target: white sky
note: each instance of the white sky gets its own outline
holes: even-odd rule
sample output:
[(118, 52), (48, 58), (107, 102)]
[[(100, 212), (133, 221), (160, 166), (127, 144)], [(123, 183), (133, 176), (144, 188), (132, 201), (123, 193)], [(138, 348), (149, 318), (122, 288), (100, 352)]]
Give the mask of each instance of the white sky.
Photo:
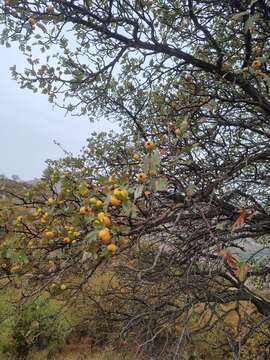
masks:
[(65, 116), (64, 110), (53, 108), (52, 104), (48, 102), (46, 95), (36, 94), (27, 89), (20, 89), (19, 85), (11, 78), (9, 67), (15, 64), (21, 69), (26, 61), (21, 53), (14, 48), (8, 49), (0, 45), (0, 79), (1, 83), (0, 92), (0, 173), (10, 177), (13, 173), (19, 176), (24, 180), (29, 180), (40, 176), (45, 166), (44, 161), (49, 158), (55, 159), (63, 156), (63, 152), (53, 142), (54, 139), (62, 144), (65, 149), (76, 154), (86, 144), (86, 140), (92, 131), (102, 131), (115, 128), (114, 124), (104, 121), (93, 124), (89, 122), (87, 117), (77, 117)]

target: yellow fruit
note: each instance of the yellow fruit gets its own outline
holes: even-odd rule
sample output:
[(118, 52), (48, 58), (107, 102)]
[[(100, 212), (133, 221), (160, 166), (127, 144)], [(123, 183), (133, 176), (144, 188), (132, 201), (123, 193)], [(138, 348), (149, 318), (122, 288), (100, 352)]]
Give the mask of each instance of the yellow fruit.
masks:
[(106, 226), (109, 226), (111, 223), (111, 221), (107, 214), (103, 212), (100, 212), (97, 217), (100, 223), (101, 223)]
[(121, 194), (121, 189), (117, 188), (113, 190), (113, 195), (117, 197), (120, 197), (122, 193)]
[(110, 235), (110, 230), (108, 228), (104, 228), (104, 229), (98, 232), (98, 236), (102, 243), (104, 244), (108, 244), (110, 241), (111, 233)]
[(115, 180), (113, 176), (109, 176), (108, 181), (110, 184), (114, 184), (115, 182)]
[(135, 161), (139, 161), (140, 159), (140, 155), (136, 154), (133, 155), (133, 160)]
[(81, 233), (79, 232), (81, 231), (77, 231), (73, 232), (73, 234), (75, 237), (79, 237)]
[(93, 197), (89, 199), (89, 203), (92, 205), (96, 205), (96, 203), (98, 199), (95, 197)]
[(176, 136), (179, 137), (181, 134), (181, 129), (180, 128), (176, 128), (175, 131), (174, 131)]
[(95, 206), (97, 208), (98, 208), (102, 207), (103, 203), (101, 200), (97, 200)]
[(40, 221), (43, 225), (44, 224), (48, 221), (48, 213), (47, 212), (45, 213), (44, 214), (41, 219)]
[(41, 215), (43, 211), (41, 208), (40, 208), (36, 209), (36, 210), (33, 215), (37, 218), (40, 216), (41, 216)]
[(224, 63), (222, 66), (222, 70), (227, 71), (231, 69), (231, 65), (227, 63)]
[(56, 232), (54, 231), (45, 231), (44, 233), (44, 237), (47, 239), (54, 239), (52, 238), (56, 237)]
[(114, 196), (121, 200), (121, 199), (129, 197), (127, 196), (129, 195), (127, 190), (125, 189), (120, 189), (118, 188), (113, 191), (113, 196)]
[(82, 215), (89, 215), (91, 213), (91, 209), (89, 207), (85, 206), (81, 207), (79, 212), (81, 216)]
[(148, 152), (151, 152), (154, 148), (155, 145), (154, 144), (151, 140), (149, 140), (145, 142), (144, 147)]
[(71, 243), (71, 239), (69, 237), (65, 237), (63, 240), (64, 243), (66, 244), (70, 244)]
[(113, 206), (118, 206), (122, 203), (121, 202), (116, 196), (112, 195), (110, 199), (110, 204)]
[(47, 201), (48, 205), (52, 205), (56, 202), (55, 201), (54, 199), (50, 197), (50, 199), (49, 197)]
[(30, 240), (27, 245), (30, 249), (33, 245), (34, 243), (34, 241), (33, 240)]
[(141, 172), (142, 173), (137, 174), (137, 181), (140, 183), (144, 183), (146, 179), (146, 177), (147, 177), (145, 173)]
[(254, 60), (251, 66), (252, 66), (253, 69), (259, 69), (261, 66), (262, 65), (260, 60)]
[(101, 224), (99, 220), (97, 219), (95, 219), (92, 224), (93, 224), (94, 228), (96, 226), (99, 226)]
[(63, 292), (67, 287), (65, 284), (61, 284), (60, 287), (60, 288)]
[(54, 289), (58, 287), (59, 286), (55, 283), (52, 283), (51, 288)]
[(107, 246), (107, 250), (112, 253), (114, 254), (117, 250), (119, 248), (114, 244), (110, 244)]
[(16, 219), (16, 220), (18, 223), (22, 222), (23, 218), (23, 216), (18, 216)]
[(90, 191), (87, 189), (82, 190), (80, 192), (81, 196), (86, 197), (89, 195)]
[(78, 242), (76, 240), (72, 240), (72, 245), (74, 245)]
[(82, 207), (81, 207), (79, 211), (80, 215), (85, 215), (86, 213), (86, 207), (84, 206)]
[(122, 189), (121, 192), (121, 197), (124, 198), (128, 198), (129, 193), (128, 192), (126, 189)]

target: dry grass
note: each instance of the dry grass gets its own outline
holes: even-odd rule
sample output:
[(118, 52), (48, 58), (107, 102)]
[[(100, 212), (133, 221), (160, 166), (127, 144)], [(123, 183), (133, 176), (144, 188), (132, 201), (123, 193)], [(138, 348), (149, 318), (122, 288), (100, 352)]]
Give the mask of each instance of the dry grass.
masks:
[(121, 353), (114, 351), (109, 347), (91, 353), (90, 349), (86, 346), (82, 346), (81, 344), (77, 344), (77, 349), (73, 347), (74, 348), (67, 347), (65, 351), (54, 359), (57, 360), (135, 360), (135, 358), (130, 354), (131, 355)]

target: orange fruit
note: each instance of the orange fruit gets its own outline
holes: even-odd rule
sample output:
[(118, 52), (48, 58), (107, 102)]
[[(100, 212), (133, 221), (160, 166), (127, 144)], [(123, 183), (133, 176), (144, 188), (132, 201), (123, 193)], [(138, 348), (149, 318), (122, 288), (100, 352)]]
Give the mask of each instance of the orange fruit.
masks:
[(255, 70), (260, 68), (261, 66), (262, 65), (260, 60), (254, 60), (251, 66), (252, 66), (253, 70), (254, 68)]
[(140, 159), (140, 155), (136, 154), (133, 155), (133, 160), (135, 161), (139, 161)]
[(107, 246), (107, 250), (112, 253), (114, 254), (117, 250), (119, 248), (114, 244), (110, 244)]
[(121, 204), (121, 202), (116, 196), (112, 195), (110, 201), (111, 205), (113, 206), (117, 206)]
[(147, 177), (145, 173), (141, 172), (142, 173), (137, 174), (137, 181), (140, 183), (144, 183), (146, 179), (146, 177)]
[(98, 236), (102, 243), (104, 244), (108, 244), (110, 241), (111, 236), (110, 231), (106, 226), (105, 228), (98, 232)]
[(52, 238), (56, 237), (56, 232), (54, 231), (45, 231), (44, 233), (44, 237), (47, 239), (54, 239)]
[(64, 243), (66, 244), (70, 244), (71, 243), (71, 239), (69, 237), (65, 237), (63, 240)]
[(151, 152), (154, 148), (155, 145), (154, 145), (153, 141), (149, 140), (145, 142), (144, 147), (148, 152)]
[(111, 223), (111, 221), (109, 217), (106, 213), (102, 212), (100, 212), (97, 216), (97, 217), (100, 222), (101, 223), (106, 226), (109, 226)]

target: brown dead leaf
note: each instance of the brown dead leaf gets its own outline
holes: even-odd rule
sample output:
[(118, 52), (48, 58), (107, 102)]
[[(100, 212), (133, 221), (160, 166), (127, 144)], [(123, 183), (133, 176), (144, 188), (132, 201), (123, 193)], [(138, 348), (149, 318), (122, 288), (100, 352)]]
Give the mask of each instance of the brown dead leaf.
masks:
[(234, 231), (241, 227), (245, 222), (246, 217), (246, 213), (245, 209), (242, 208), (238, 210), (239, 215), (232, 227), (232, 231)]

